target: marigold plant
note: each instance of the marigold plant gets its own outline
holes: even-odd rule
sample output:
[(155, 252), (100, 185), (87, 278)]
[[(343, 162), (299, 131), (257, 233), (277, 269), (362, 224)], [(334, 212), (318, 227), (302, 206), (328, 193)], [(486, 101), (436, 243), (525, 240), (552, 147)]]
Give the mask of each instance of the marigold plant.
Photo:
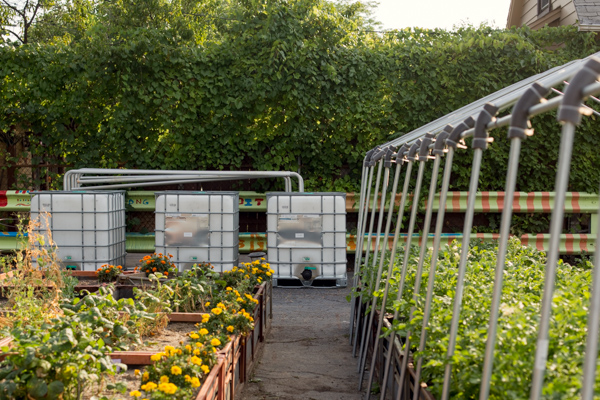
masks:
[(165, 255), (161, 253), (154, 253), (151, 255), (147, 255), (143, 257), (140, 261), (141, 265), (135, 269), (143, 272), (148, 276), (151, 274), (161, 273), (168, 277), (173, 275), (176, 273), (177, 269), (176, 265), (169, 260), (173, 257), (171, 254)]
[(98, 277), (98, 281), (102, 283), (103, 282), (112, 282), (116, 281), (118, 276), (122, 273), (122, 266), (117, 266), (106, 264), (96, 270), (96, 276)]

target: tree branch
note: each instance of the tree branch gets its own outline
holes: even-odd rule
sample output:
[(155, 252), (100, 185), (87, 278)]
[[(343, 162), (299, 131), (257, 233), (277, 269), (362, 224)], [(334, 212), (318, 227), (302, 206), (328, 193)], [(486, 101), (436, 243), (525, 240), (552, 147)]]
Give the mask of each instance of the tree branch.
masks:
[(24, 43), (22, 38), (16, 33), (9, 29), (3, 28), (1, 29), (13, 35), (20, 41), (22, 42), (20, 43)]

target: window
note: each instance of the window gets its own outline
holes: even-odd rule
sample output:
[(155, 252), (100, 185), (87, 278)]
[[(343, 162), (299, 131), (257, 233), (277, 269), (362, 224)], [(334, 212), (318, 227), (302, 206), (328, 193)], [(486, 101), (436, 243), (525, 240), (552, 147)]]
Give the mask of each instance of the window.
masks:
[(538, 0), (538, 14), (544, 14), (548, 12), (549, 12), (550, 6), (550, 0)]

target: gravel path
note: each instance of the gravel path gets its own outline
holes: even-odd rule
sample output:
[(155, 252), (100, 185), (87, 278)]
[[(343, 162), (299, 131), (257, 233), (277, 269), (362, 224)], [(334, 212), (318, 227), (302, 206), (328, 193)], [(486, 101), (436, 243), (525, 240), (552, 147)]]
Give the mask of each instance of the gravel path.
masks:
[[(357, 391), (358, 384), (357, 359), (352, 357), (348, 336), (350, 312), (350, 304), (346, 299), (352, 289), (348, 289), (274, 288), (273, 301), (273, 317), (271, 330), (266, 337), (262, 358), (239, 397), (242, 400), (274, 399), (287, 400), (295, 399), (316, 400), (359, 400), (365, 395)], [(348, 282), (352, 282), (353, 277), (349, 276)]]

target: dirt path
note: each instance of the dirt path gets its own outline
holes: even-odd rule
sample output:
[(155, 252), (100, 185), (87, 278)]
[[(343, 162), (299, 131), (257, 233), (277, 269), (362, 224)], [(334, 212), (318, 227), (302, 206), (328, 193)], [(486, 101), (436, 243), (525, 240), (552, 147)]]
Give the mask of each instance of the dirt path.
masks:
[(357, 391), (358, 384), (357, 359), (352, 357), (348, 336), (350, 312), (350, 306), (345, 297), (351, 293), (349, 287), (344, 289), (275, 288), (273, 300), (273, 317), (271, 330), (266, 337), (262, 358), (240, 396), (241, 400), (277, 399), (286, 400), (296, 399), (313, 400), (359, 400), (365, 395)]

